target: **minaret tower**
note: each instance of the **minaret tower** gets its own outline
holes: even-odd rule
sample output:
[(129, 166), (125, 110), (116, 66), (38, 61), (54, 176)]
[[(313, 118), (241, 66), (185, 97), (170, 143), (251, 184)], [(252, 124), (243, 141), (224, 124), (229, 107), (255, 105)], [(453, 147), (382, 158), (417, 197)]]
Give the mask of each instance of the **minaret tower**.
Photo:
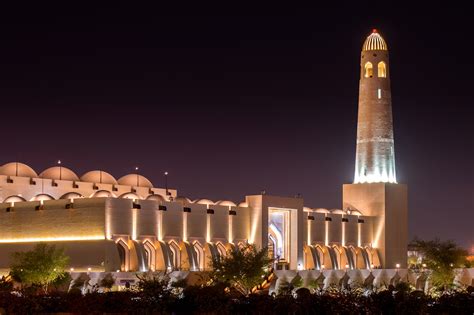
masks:
[(354, 183), (366, 183), (383, 182), (396, 183), (392, 113), (390, 81), (389, 60), (387, 44), (375, 28), (364, 42), (361, 54), (361, 68), (359, 88), (359, 102), (358, 117), (356, 162)]
[(354, 184), (343, 185), (343, 210), (358, 210), (365, 219), (360, 222), (361, 236), (357, 244), (364, 248), (370, 248), (372, 255), (371, 262), (376, 266), (384, 268), (404, 268), (407, 264), (407, 247), (408, 237), (407, 218), (408, 214), (407, 191), (407, 185), (397, 184), (395, 168), (394, 146), (389, 61), (387, 44), (377, 31), (373, 30), (363, 44), (361, 55), (361, 69), (359, 89), (359, 100), (356, 157)]

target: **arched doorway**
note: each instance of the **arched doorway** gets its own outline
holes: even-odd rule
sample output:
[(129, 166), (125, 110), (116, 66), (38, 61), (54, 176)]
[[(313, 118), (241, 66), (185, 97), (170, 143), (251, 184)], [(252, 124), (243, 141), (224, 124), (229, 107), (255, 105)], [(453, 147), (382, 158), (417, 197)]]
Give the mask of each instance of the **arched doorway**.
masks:
[(146, 265), (148, 270), (155, 271), (156, 269), (156, 250), (152, 243), (148, 240), (143, 243), (145, 251), (145, 259)]
[(129, 269), (129, 248), (127, 244), (122, 240), (121, 239), (116, 243), (120, 262), (120, 270), (123, 271), (128, 271)]

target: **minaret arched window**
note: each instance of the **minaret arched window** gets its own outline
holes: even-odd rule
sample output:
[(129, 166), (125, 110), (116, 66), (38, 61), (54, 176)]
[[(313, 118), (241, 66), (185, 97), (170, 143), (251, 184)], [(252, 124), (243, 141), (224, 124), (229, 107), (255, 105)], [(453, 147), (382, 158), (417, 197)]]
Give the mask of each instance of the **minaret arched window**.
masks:
[(385, 62), (382, 61), (378, 63), (378, 77), (386, 78), (387, 75), (386, 70), (386, 66)]
[(371, 62), (367, 62), (364, 67), (364, 71), (365, 75), (363, 75), (367, 78), (372, 77), (373, 75), (373, 66)]

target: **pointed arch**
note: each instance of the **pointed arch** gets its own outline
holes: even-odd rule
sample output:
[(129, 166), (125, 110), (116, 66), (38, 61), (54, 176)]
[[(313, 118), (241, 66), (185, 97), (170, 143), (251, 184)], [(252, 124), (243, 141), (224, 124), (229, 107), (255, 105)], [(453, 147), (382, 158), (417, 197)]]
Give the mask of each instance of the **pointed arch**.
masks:
[(116, 242), (118, 253), (119, 253), (120, 263), (120, 270), (123, 271), (129, 271), (130, 261), (130, 249), (126, 242), (125, 242), (121, 239), (120, 239)]
[(274, 248), (274, 258), (278, 257), (279, 258), (286, 259), (283, 246), (284, 246), (283, 234), (281, 232), (274, 224), (270, 224), (269, 227), (269, 241), (271, 237), (275, 247)]
[(381, 61), (378, 64), (378, 77), (382, 78), (386, 78), (387, 77), (387, 73), (386, 66), (385, 62)]
[(367, 78), (372, 78), (373, 76), (373, 66), (371, 62), (366, 62), (364, 66), (364, 77)]
[(305, 245), (304, 249), (305, 257), (305, 269), (308, 270), (316, 269), (317, 270), (321, 270), (321, 260), (316, 247), (311, 245)]
[(156, 269), (156, 249), (152, 242), (148, 240), (144, 240), (143, 244), (145, 251), (145, 262), (148, 270), (153, 271), (157, 270)]
[(316, 245), (315, 247), (319, 256), (321, 264), (321, 269), (323, 269), (334, 268), (331, 257), (329, 253), (328, 247), (323, 245)]
[(220, 242), (217, 242), (216, 245), (217, 250), (220, 257), (225, 257), (227, 254), (227, 250), (224, 244)]
[(201, 271), (205, 269), (205, 253), (204, 248), (199, 241), (194, 241), (193, 243), (194, 255), (193, 259), (194, 261), (192, 265), (194, 268), (194, 270), (201, 270)]
[(169, 260), (171, 264), (171, 269), (176, 270), (180, 269), (181, 265), (181, 254), (180, 247), (176, 241), (172, 240), (168, 243), (169, 253)]

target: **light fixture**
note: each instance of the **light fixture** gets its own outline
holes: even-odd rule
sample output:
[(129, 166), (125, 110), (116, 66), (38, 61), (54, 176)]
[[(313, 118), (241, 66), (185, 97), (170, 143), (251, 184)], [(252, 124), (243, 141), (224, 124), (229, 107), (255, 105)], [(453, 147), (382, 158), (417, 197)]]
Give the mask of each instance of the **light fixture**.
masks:
[(400, 264), (398, 262), (396, 265), (397, 270), (398, 269), (400, 268)]
[(91, 271), (91, 268), (90, 267), (86, 270)]
[(73, 270), (74, 272), (74, 268), (70, 268), (71, 273)]

